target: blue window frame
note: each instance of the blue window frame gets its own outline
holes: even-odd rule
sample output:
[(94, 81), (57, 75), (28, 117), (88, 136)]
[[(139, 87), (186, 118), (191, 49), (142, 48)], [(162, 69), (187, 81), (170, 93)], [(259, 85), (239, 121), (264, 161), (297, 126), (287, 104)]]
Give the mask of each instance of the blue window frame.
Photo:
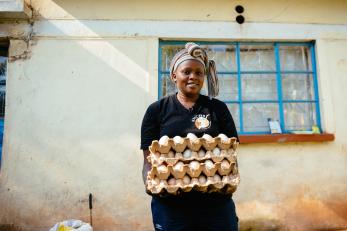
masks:
[[(220, 83), (220, 94), (217, 98), (225, 102), (230, 110), (240, 134), (270, 134), (267, 118), (279, 121), (283, 133), (290, 133), (296, 131), (312, 131), (312, 126), (317, 126), (321, 130), (320, 114), (315, 55), (315, 42), (220, 42), (200, 41), (196, 42), (206, 49), (210, 58), (215, 60)], [(175, 92), (175, 87), (169, 78), (169, 68), (170, 62), (176, 52), (183, 48), (186, 41), (162, 41), (159, 44), (159, 83), (158, 94), (159, 98)], [(202, 89), (202, 94), (206, 93), (206, 89)]]
[(7, 67), (8, 47), (8, 41), (0, 41), (0, 166), (1, 168), (2, 152), (3, 136), (4, 126), (5, 106), (5, 101), (6, 85)]

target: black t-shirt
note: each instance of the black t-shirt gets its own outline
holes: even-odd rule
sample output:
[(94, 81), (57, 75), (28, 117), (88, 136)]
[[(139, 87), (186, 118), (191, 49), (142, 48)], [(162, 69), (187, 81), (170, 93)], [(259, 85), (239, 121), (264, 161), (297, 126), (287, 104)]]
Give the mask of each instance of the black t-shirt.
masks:
[[(236, 128), (232, 117), (225, 103), (219, 100), (202, 95), (199, 95), (199, 97), (192, 109), (186, 109), (178, 100), (176, 94), (174, 94), (163, 98), (151, 104), (148, 108), (143, 119), (141, 129), (141, 149), (147, 150), (153, 140), (159, 140), (162, 136), (166, 135), (171, 138), (178, 135), (184, 137), (189, 133), (193, 133), (199, 137), (208, 134), (214, 137), (221, 133), (225, 134), (229, 137), (238, 137)], [(198, 204), (202, 202), (205, 204), (211, 203), (216, 204), (224, 202), (230, 197), (216, 193), (211, 194), (196, 192), (189, 192), (179, 196), (171, 196), (160, 199), (164, 202), (178, 204)]]

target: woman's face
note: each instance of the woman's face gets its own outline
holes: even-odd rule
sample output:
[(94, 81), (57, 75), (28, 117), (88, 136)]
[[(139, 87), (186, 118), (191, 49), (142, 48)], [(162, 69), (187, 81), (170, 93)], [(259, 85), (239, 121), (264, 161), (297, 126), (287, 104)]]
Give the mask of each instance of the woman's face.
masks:
[(199, 94), (202, 87), (203, 87), (204, 79), (205, 74), (204, 67), (199, 61), (195, 60), (187, 60), (178, 65), (177, 70), (173, 73), (172, 78), (175, 83), (177, 88), (180, 92), (186, 96), (195, 96)]

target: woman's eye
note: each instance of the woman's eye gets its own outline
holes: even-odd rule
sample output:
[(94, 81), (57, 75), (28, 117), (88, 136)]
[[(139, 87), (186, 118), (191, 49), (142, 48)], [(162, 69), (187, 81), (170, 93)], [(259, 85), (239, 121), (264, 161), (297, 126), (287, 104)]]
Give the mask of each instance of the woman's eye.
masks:
[(184, 73), (185, 75), (189, 75), (191, 73), (189, 71), (185, 71)]

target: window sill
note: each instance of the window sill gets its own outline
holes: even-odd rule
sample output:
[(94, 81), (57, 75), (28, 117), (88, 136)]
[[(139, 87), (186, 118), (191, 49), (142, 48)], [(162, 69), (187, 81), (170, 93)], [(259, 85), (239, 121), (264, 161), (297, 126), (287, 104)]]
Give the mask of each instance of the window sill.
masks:
[(333, 141), (335, 137), (334, 138), (334, 134), (326, 133), (322, 133), (324, 134), (273, 134), (251, 135), (241, 135), (239, 136), (240, 142), (241, 144), (254, 143), (277, 143), (298, 142), (322, 142)]

